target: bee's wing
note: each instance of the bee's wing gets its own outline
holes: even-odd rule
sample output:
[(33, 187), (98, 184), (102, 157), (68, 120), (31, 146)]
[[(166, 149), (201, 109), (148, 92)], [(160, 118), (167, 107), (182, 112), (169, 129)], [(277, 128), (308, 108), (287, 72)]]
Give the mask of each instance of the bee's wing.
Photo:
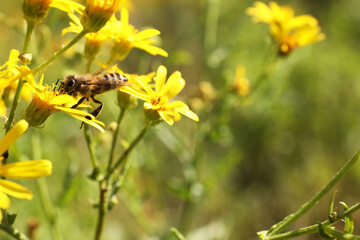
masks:
[(126, 81), (127, 82), (123, 81), (117, 81), (101, 80), (94, 80), (87, 82), (87, 85), (93, 85), (110, 86), (108, 85), (116, 87), (126, 86), (130, 86), (134, 85), (130, 83)]

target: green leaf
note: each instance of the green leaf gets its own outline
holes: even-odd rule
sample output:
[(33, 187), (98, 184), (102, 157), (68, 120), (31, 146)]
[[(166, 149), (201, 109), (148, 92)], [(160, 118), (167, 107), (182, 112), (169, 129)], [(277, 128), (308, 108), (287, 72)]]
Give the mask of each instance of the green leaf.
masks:
[[(352, 219), (351, 215), (346, 215), (344, 219), (345, 219), (345, 223), (344, 230), (345, 233), (353, 233), (354, 229), (354, 223)], [(344, 202), (340, 202), (341, 205), (343, 205), (344, 209), (345, 212), (348, 208), (348, 207)]]
[(334, 239), (334, 237), (325, 232), (325, 229), (327, 229), (327, 227), (330, 228), (332, 228), (327, 226), (323, 227), (320, 222), (318, 224), (318, 232), (321, 238), (326, 239)]
[(184, 236), (175, 228), (172, 228), (170, 229), (172, 233), (176, 236), (178, 240), (186, 240)]

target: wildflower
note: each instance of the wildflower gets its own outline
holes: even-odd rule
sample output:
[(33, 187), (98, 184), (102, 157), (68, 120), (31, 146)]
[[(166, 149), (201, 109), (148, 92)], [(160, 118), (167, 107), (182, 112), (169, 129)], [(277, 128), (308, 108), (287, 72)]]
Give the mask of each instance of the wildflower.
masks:
[(33, 98), (30, 104), (27, 108), (25, 112), (25, 118), (28, 122), (30, 126), (37, 127), (41, 126), (47, 119), (50, 115), (54, 113), (59, 111), (64, 112), (75, 118), (80, 120), (96, 128), (102, 132), (104, 132), (103, 128), (98, 124), (104, 125), (103, 123), (95, 119), (95, 117), (90, 114), (77, 109), (72, 108), (79, 100), (67, 94), (61, 94), (52, 87), (46, 85), (42, 86), (43, 76), (37, 86), (35, 83), (30, 84), (32, 90), (34, 94)]
[[(30, 161), (19, 162), (2, 165), (0, 165), (0, 175), (2, 179), (0, 179), (0, 209), (8, 209), (10, 206), (10, 201), (7, 195), (10, 195), (17, 198), (31, 200), (33, 197), (32, 193), (29, 190), (22, 186), (18, 184), (3, 178), (13, 178), (17, 179), (26, 178), (24, 179), (32, 178), (36, 178), (50, 175), (52, 170), (52, 165), (50, 161), (46, 160), (36, 160)], [(25, 120), (21, 120), (12, 127), (0, 141), (0, 155), (3, 157), (0, 157), (0, 162), (4, 159), (3, 155), (8, 149), (28, 128), (28, 124)], [(0, 222), (2, 218), (1, 211), (0, 212)]]
[(136, 48), (141, 49), (153, 55), (160, 55), (166, 57), (168, 56), (168, 53), (162, 49), (152, 45), (156, 42), (151, 38), (160, 34), (160, 31), (153, 29), (147, 29), (139, 32), (139, 30), (135, 29), (129, 22), (129, 14), (126, 8), (121, 9), (121, 18), (119, 22), (115, 17), (109, 20), (109, 28), (113, 30), (113, 34), (110, 35), (115, 42), (112, 48), (111, 57), (112, 60), (118, 59), (119, 60), (123, 60), (128, 55), (132, 48)]
[(177, 71), (170, 75), (170, 76), (166, 82), (167, 69), (163, 66), (160, 66), (157, 71), (156, 75), (153, 79), (154, 81), (154, 85), (143, 80), (143, 78), (135, 77), (136, 84), (133, 86), (127, 86), (119, 90), (139, 98), (145, 101), (144, 108), (148, 118), (153, 122), (156, 122), (161, 119), (172, 126), (174, 122), (179, 121), (181, 117), (180, 113), (196, 121), (199, 121), (198, 116), (193, 112), (189, 108), (183, 101), (174, 101), (170, 102), (171, 98), (175, 97), (183, 88), (185, 85), (185, 80), (181, 77), (181, 73)]
[(287, 6), (279, 6), (274, 2), (270, 2), (268, 7), (265, 3), (257, 1), (254, 6), (247, 9), (247, 14), (253, 16), (253, 21), (258, 22), (263, 22), (269, 25), (270, 32), (274, 39), (278, 42), (280, 53), (285, 54), (290, 53), (294, 48), (300, 47), (323, 40), (326, 36), (321, 31), (317, 19), (310, 15), (294, 16), (293, 10)]
[[(20, 78), (28, 79), (31, 75), (31, 70), (27, 67), (22, 65), (20, 66), (18, 65), (19, 61), (19, 50), (12, 49), (9, 56), (8, 61), (0, 67), (0, 115), (6, 115), (6, 104), (5, 99), (11, 98), (14, 94), (18, 84)], [(27, 85), (25, 85), (21, 93), (21, 97), (28, 101), (30, 98), (31, 92)]]
[(239, 95), (244, 97), (248, 95), (250, 91), (250, 83), (248, 79), (246, 78), (245, 73), (246, 71), (244, 66), (240, 65), (236, 67), (236, 73), (233, 82), (233, 88)]
[(84, 9), (84, 6), (71, 0), (24, 0), (23, 5), (23, 11), (25, 20), (28, 21), (37, 23), (45, 18), (48, 12), (50, 7), (53, 7), (61, 10), (68, 13), (76, 11), (80, 11)]
[[(96, 42), (101, 42), (107, 39), (111, 39), (115, 42), (112, 48), (111, 55), (111, 60), (123, 60), (129, 53), (133, 48), (138, 48), (143, 50), (153, 55), (159, 55), (167, 57), (168, 56), (167, 52), (160, 48), (152, 45), (156, 42), (151, 38), (160, 34), (160, 31), (153, 29), (148, 29), (138, 32), (140, 31), (136, 29), (128, 22), (129, 16), (127, 9), (123, 8), (121, 12), (121, 21), (117, 20), (115, 16), (112, 16), (108, 22), (97, 33), (92, 35), (86, 33), (87, 42), (91, 40), (96, 47)], [(80, 33), (84, 28), (80, 20), (77, 16), (73, 14), (69, 14), (69, 16), (73, 22), (70, 22), (70, 26), (62, 31), (62, 35), (68, 32)]]
[[(86, 41), (84, 48), (84, 54), (89, 60), (93, 60), (101, 49), (101, 45), (103, 41), (109, 38), (109, 34), (110, 34), (107, 27), (104, 27), (97, 32), (88, 33), (85, 35)], [(74, 14), (70, 13), (68, 15), (73, 22), (70, 22), (70, 26), (62, 30), (62, 35), (64, 35), (69, 32), (73, 32), (78, 33), (82, 31), (83, 29), (80, 19)]]
[(96, 32), (102, 28), (110, 18), (118, 9), (120, 2), (120, 0), (87, 0), (87, 3), (81, 19), (81, 23), (83, 27), (83, 29), (87, 31), (88, 32)]

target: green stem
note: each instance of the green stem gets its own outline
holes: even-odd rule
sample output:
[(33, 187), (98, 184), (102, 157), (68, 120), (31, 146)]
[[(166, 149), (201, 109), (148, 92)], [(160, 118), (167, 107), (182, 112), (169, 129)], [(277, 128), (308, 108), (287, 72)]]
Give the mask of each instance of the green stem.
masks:
[(15, 239), (20, 240), (30, 240), (29, 238), (22, 233), (17, 229), (16, 229), (9, 225), (1, 224), (0, 225), (0, 229), (7, 233), (12, 237)]
[(108, 179), (120, 164), (122, 164), (127, 157), (133, 149), (140, 141), (144, 136), (148, 129), (151, 124), (151, 123), (149, 120), (145, 125), (141, 132), (138, 135), (131, 143), (130, 145), (123, 153), (114, 165), (107, 171), (105, 179)]
[(311, 208), (313, 206), (338, 182), (341, 178), (356, 162), (359, 159), (360, 155), (360, 151), (358, 151), (334, 176), (313, 198), (304, 204), (294, 213), (289, 215), (280, 222), (273, 226), (269, 231), (267, 235), (268, 236), (273, 236), (281, 232), (285, 229)]
[(7, 132), (11, 129), (12, 125), (12, 123), (14, 120), (16, 109), (19, 102), (20, 97), (22, 88), (25, 82), (25, 80), (20, 79), (18, 82), (18, 83), (14, 97), (12, 104), (11, 110), (9, 116), (6, 126), (6, 132)]
[(51, 234), (52, 232), (53, 239), (57, 240), (61, 240), (62, 238), (61, 234), (60, 233), (60, 229), (58, 228), (57, 217), (55, 210), (50, 197), (47, 185), (45, 178), (38, 178), (37, 180), (36, 178), (36, 183), (39, 194), (39, 196), (42, 206), (44, 212), (47, 220), (50, 226)]
[(126, 109), (124, 108), (120, 108), (120, 112), (117, 121), (117, 125), (115, 130), (113, 134), (112, 142), (111, 147), (108, 164), (107, 170), (110, 170), (111, 166), (113, 163), (114, 153), (117, 142), (119, 130), (120, 128), (120, 123), (121, 123), (126, 111)]
[(32, 33), (36, 24), (36, 22), (31, 21), (27, 21), (27, 28), (26, 32), (25, 39), (23, 47), (23, 53), (28, 53), (29, 46)]
[[(42, 206), (46, 218), (49, 223), (53, 238), (57, 240), (61, 240), (62, 239), (59, 228), (58, 227), (57, 221), (57, 217), (54, 206), (53, 206), (45, 178), (37, 178), (36, 181), (37, 188), (39, 193), (39, 196)], [(42, 158), (41, 147), (40, 148), (41, 144), (40, 138), (38, 134), (34, 134), (32, 138), (32, 151), (33, 159), (40, 159)]]
[(100, 172), (99, 162), (98, 161), (95, 154), (95, 146), (91, 136), (89, 128), (87, 124), (84, 124), (84, 133), (85, 137), (89, 152), (90, 157), (90, 161), (93, 168), (93, 173), (90, 175), (92, 179), (98, 179), (98, 175)]
[(220, 1), (218, 0), (208, 0), (208, 4), (206, 16), (205, 28), (204, 45), (206, 49), (206, 50), (211, 51), (216, 45), (217, 30), (219, 14), (220, 6)]
[(108, 181), (106, 180), (102, 180), (99, 184), (100, 193), (99, 200), (99, 205), (98, 220), (95, 235), (95, 240), (100, 240), (101, 236), (103, 231), (106, 213), (107, 199), (107, 189)]
[[(10, 129), (15, 116), (16, 109), (20, 98), (21, 91), (25, 81), (23, 80), (19, 80), (15, 94), (9, 116), (6, 126), (6, 131), (7, 133)], [(27, 23), (27, 27), (24, 44), (23, 47), (23, 53), (27, 53), (29, 48), (30, 41), (32, 33), (36, 24), (35, 22), (29, 21)], [(6, 164), (6, 159), (5, 162)]]
[[(280, 234), (271, 236), (266, 236), (260, 239), (265, 240), (279, 240), (290, 239), (301, 236), (315, 233), (318, 231), (319, 225), (315, 224), (313, 225), (295, 230)], [(335, 223), (341, 220), (345, 217), (348, 216), (356, 211), (360, 209), (360, 203), (357, 203), (342, 213), (338, 215), (336, 219), (331, 224), (329, 220), (327, 220), (322, 222), (321, 225), (325, 226), (326, 225), (330, 225)]]
[(33, 74), (35, 75), (41, 72), (49, 65), (61, 55), (65, 52), (77, 42), (84, 36), (88, 33), (87, 32), (86, 30), (83, 30), (75, 36), (67, 45), (62, 48), (51, 57), (39, 66), (33, 70)]

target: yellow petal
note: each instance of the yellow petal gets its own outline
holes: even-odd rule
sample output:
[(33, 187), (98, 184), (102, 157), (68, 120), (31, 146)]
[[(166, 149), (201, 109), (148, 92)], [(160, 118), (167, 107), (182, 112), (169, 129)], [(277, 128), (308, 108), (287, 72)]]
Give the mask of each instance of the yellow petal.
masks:
[(174, 124), (174, 120), (168, 115), (162, 111), (159, 111), (158, 113), (163, 120), (168, 124), (171, 126)]
[(133, 46), (139, 49), (141, 49), (153, 55), (160, 55), (166, 57), (168, 57), (168, 53), (164, 50), (158, 47), (154, 46), (151, 45), (142, 41), (143, 42), (134, 42)]
[(142, 100), (146, 101), (150, 100), (149, 99), (148, 95), (147, 95), (141, 91), (137, 89), (136, 89), (133, 87), (126, 86), (120, 89), (119, 90), (125, 93), (127, 93)]
[(127, 9), (126, 8), (122, 8), (121, 13), (121, 25), (125, 27), (128, 25), (129, 21), (129, 14)]
[(185, 81), (182, 77), (181, 79), (181, 74), (178, 70), (171, 75), (166, 83), (165, 87), (162, 90), (160, 94), (160, 95), (164, 96), (163, 95), (167, 96), (170, 99), (177, 95), (184, 87), (185, 85)]
[(177, 108), (176, 111), (180, 112), (180, 113), (189, 118), (193, 120), (198, 122), (199, 121), (199, 117), (193, 112), (189, 109), (187, 105), (180, 108)]
[(78, 102), (74, 99), (75, 98), (71, 96), (66, 94), (63, 94), (59, 95), (51, 99), (49, 102), (50, 105), (60, 105), (73, 102), (74, 104), (74, 105)]
[[(0, 192), (0, 209), (8, 209), (10, 206), (10, 201), (8, 197), (4, 192)], [(0, 212), (1, 214), (1, 210)], [(0, 221), (1, 223), (1, 219)]]
[(24, 120), (21, 120), (15, 124), (5, 135), (0, 141), (0, 155), (2, 155), (19, 137), (26, 131), (28, 127), (28, 123)]
[(0, 192), (3, 192), (11, 196), (18, 198), (24, 199), (28, 199), (29, 200), (33, 198), (33, 196), (31, 192), (29, 190), (22, 186), (13, 182), (7, 180), (1, 179), (0, 180)]
[(140, 41), (141, 40), (147, 39), (160, 34), (160, 31), (155, 29), (147, 29), (145, 30), (144, 30), (140, 32), (135, 35), (135, 39)]
[(167, 73), (167, 69), (163, 66), (162, 65), (158, 67), (156, 75), (154, 78), (155, 82), (155, 91), (159, 93), (161, 92), (166, 80)]
[(12, 163), (1, 166), (0, 167), (0, 176), (3, 176), (9, 178), (36, 178), (50, 175), (52, 171), (52, 164), (50, 161), (46, 160), (36, 160), (32, 161), (28, 161)]

